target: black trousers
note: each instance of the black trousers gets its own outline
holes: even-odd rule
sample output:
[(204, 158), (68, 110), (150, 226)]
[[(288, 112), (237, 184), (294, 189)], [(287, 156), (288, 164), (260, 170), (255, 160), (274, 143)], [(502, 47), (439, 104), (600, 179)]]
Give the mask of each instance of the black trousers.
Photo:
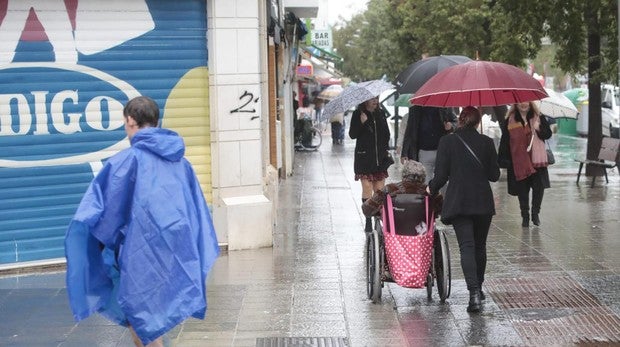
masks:
[(469, 216), (457, 216), (452, 220), (460, 250), (461, 265), (467, 286), (468, 290), (479, 289), (484, 281), (484, 277), (487, 259), (486, 244), (488, 234), (492, 218), (492, 215), (471, 215)]
[(529, 212), (529, 202), (530, 188), (532, 192), (532, 204), (531, 214), (539, 214), (544, 194), (544, 187), (540, 179), (531, 176), (526, 178), (528, 184), (522, 187), (523, 191), (519, 191), (518, 196), (519, 203), (522, 216), (528, 216)]

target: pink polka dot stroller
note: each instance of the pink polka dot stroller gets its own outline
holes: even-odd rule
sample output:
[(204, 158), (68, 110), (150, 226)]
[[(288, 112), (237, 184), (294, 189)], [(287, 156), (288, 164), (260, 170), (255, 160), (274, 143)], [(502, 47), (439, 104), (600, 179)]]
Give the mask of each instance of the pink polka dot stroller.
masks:
[(382, 289), (385, 282), (394, 282), (403, 287), (412, 288), (422, 288), (426, 287), (428, 300), (432, 300), (432, 290), (435, 283), (440, 300), (443, 304), (450, 294), (451, 280), (449, 247), (444, 231), (435, 228), (435, 217), (430, 206), (430, 197), (416, 194), (399, 194), (392, 198), (388, 195), (384, 204), (381, 217), (374, 217), (374, 228), (372, 232), (367, 233), (365, 250), (367, 281), (367, 296), (375, 303), (380, 302)]

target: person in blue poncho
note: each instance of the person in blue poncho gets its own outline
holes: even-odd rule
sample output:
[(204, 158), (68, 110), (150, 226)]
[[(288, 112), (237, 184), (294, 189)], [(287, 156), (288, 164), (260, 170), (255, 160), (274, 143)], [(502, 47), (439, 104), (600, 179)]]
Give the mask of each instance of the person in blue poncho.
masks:
[(175, 132), (157, 127), (159, 122), (159, 107), (151, 98), (140, 96), (129, 101), (123, 110), (126, 132), (132, 146), (111, 157), (89, 186), (68, 229), (65, 240), (65, 249), (67, 261), (67, 286), (70, 304), (75, 318), (78, 322), (96, 312), (121, 325), (130, 327), (135, 345), (162, 346), (162, 335), (189, 317), (204, 319), (207, 307), (205, 286), (208, 272), (219, 254), (219, 249), (210, 214), (198, 181), (190, 163), (184, 157), (185, 146), (182, 138)]

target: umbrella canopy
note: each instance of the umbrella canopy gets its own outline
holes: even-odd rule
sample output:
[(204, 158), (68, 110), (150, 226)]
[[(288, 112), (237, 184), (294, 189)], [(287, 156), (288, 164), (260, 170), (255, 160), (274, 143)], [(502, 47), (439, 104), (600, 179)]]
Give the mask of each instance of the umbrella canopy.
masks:
[(544, 88), (549, 96), (549, 97), (540, 100), (539, 108), (541, 113), (549, 117), (554, 118), (567, 118), (576, 119), (578, 114), (578, 110), (571, 100), (563, 94), (548, 88)]
[(589, 100), (589, 92), (587, 88), (573, 88), (562, 93), (576, 106), (578, 106), (585, 101)]
[(411, 94), (407, 93), (400, 96), (395, 100), (394, 105), (400, 107), (411, 107), (412, 105), (409, 100), (413, 97), (413, 94)]
[(344, 88), (340, 85), (336, 84), (332, 85), (331, 85), (320, 92), (316, 97), (322, 99), (327, 100), (331, 100), (336, 97), (342, 92)]
[(497, 62), (481, 61), (471, 61), (444, 69), (431, 78), (419, 89), (411, 100), (413, 104), (426, 106), (445, 107), (486, 106), (494, 106), (511, 104), (542, 99), (548, 96), (544, 89), (538, 81), (524, 71), (512, 65)]
[(361, 82), (354, 85), (350, 85), (343, 90), (342, 93), (327, 103), (324, 109), (324, 115), (327, 117), (338, 113), (342, 113), (354, 106), (356, 106), (374, 97), (376, 97), (386, 90), (394, 88), (394, 87), (391, 83), (381, 80), (372, 80), (370, 81)]
[(452, 66), (472, 61), (471, 59), (465, 56), (455, 55), (441, 55), (439, 56), (434, 56), (422, 59), (410, 65), (396, 76), (395, 83), (400, 94), (412, 93), (416, 93), (421, 86), (437, 73), (451, 66)]
[(387, 103), (388, 106), (406, 107), (410, 107), (412, 106), (409, 100), (413, 97), (413, 94), (407, 93), (403, 94), (401, 94), (396, 100), (390, 99)]

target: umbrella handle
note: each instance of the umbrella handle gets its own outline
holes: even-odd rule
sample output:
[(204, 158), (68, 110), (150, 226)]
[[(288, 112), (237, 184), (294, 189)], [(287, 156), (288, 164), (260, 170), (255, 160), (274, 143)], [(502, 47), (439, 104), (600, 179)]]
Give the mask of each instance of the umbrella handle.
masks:
[(529, 144), (527, 148), (527, 152), (530, 152), (532, 148), (534, 136), (536, 136), (535, 132), (533, 130), (532, 132), (532, 136)]

